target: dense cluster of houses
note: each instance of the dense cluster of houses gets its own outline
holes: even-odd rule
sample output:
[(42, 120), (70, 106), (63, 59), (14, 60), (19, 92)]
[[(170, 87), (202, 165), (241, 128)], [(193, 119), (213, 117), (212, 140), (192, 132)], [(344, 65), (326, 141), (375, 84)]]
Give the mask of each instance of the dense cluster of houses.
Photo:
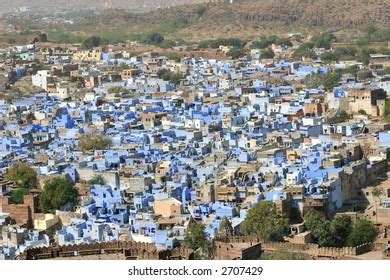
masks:
[[(388, 149), (390, 145), (390, 124), (381, 121), (390, 87), (390, 77), (375, 75), (368, 80), (359, 81), (355, 76), (343, 76), (338, 87), (327, 91), (322, 88), (307, 88), (302, 81), (312, 74), (327, 75), (337, 69), (361, 63), (353, 62), (325, 65), (319, 61), (304, 62), (285, 59), (262, 59), (260, 50), (252, 50), (251, 55), (238, 60), (197, 57), (183, 57), (180, 62), (152, 52), (133, 55), (123, 46), (114, 46), (104, 49), (81, 50), (78, 46), (58, 47), (27, 45), (6, 50), (0, 60), (1, 76), (6, 82), (0, 93), (9, 85), (29, 76), (32, 85), (40, 89), (37, 93), (26, 96), (0, 99), (0, 216), (0, 259), (13, 259), (27, 248), (55, 244), (61, 245), (120, 240), (152, 243), (161, 248), (174, 248), (183, 241), (188, 225), (195, 221), (204, 223), (208, 239), (214, 238), (224, 217), (228, 218), (236, 234), (240, 234), (240, 226), (250, 208), (261, 200), (273, 201), (281, 212), (296, 220), (312, 208), (331, 216), (338, 212), (359, 211), (359, 202), (367, 195), (362, 189), (387, 170)], [(35, 199), (39, 197), (39, 187), (23, 205), (11, 206), (5, 198), (13, 191), (13, 184), (2, 178), (17, 162), (26, 162), (37, 171), (40, 187), (47, 178), (64, 176), (78, 187), (80, 195), (75, 205), (68, 205), (51, 214), (39, 213)], [(86, 152), (79, 149), (80, 136), (95, 129), (112, 140), (110, 149)], [(372, 55), (371, 65), (390, 64), (390, 56)], [(341, 122), (330, 122), (331, 117), (342, 110), (354, 116)], [(180, 82), (160, 77), (161, 69), (182, 75)], [(102, 185), (85, 183), (99, 175), (105, 181)], [(390, 200), (383, 200), (383, 208), (390, 208)], [(29, 213), (20, 217), (23, 210)]]

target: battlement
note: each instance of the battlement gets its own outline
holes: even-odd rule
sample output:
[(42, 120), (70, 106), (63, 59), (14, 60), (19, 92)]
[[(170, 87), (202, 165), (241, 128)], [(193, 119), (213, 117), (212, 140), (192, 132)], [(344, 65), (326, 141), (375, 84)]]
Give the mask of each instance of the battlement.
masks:
[(117, 241), (111, 242), (101, 242), (91, 243), (75, 244), (60, 246), (56, 246), (40, 247), (28, 249), (19, 257), (19, 259), (26, 260), (30, 260), (51, 259), (69, 257), (78, 257), (82, 258), (83, 256), (92, 255), (123, 254), (124, 258), (149, 260), (166, 259), (193, 259), (193, 251), (188, 248), (176, 248), (172, 250), (159, 250), (154, 244), (137, 242)]

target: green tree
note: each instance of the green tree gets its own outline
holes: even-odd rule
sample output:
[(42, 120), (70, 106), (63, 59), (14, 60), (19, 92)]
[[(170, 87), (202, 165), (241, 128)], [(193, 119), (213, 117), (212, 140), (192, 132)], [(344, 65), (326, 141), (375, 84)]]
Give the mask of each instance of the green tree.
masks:
[(24, 200), (24, 195), (25, 195), (29, 194), (29, 190), (27, 188), (21, 187), (12, 191), (10, 197), (10, 202), (14, 204), (23, 204)]
[[(372, 194), (379, 202), (379, 204), (381, 204), (381, 200), (380, 196), (382, 195), (383, 191), (381, 188), (375, 187), (374, 188), (372, 192)], [(377, 211), (378, 207), (378, 204), (377, 202), (375, 203), (376, 209), (376, 220), (378, 220), (378, 212), (377, 214), (378, 210)]]
[(261, 58), (266, 59), (270, 59), (275, 57), (275, 55), (274, 51), (270, 48), (264, 48), (266, 49), (262, 49), (261, 52)]
[(355, 57), (357, 53), (357, 49), (353, 46), (347, 46), (345, 47), (340, 47), (335, 50), (334, 53), (339, 59), (351, 59), (355, 58)]
[(97, 175), (95, 176), (90, 180), (88, 182), (89, 185), (105, 185), (105, 180), (102, 175)]
[(368, 243), (370, 243), (374, 241), (377, 234), (376, 228), (372, 222), (366, 219), (359, 219), (354, 225), (352, 230), (348, 238), (347, 244), (353, 247)]
[(39, 201), (40, 208), (42, 212), (47, 213), (52, 213), (68, 203), (73, 202), (76, 198), (78, 194), (77, 190), (68, 180), (64, 178), (56, 177), (45, 182), (44, 189), (40, 196)]
[(25, 36), (31, 35), (33, 33), (27, 28), (23, 28), (21, 32), (20, 31), (20, 35)]
[(84, 40), (82, 44), (84, 48), (89, 49), (91, 49), (95, 47), (99, 47), (102, 43), (103, 42), (101, 38), (97, 36), (91, 36)]
[(249, 210), (245, 219), (242, 224), (242, 229), (245, 234), (250, 235), (255, 235), (259, 238), (263, 240), (270, 241), (277, 241), (281, 240), (283, 236), (286, 232), (289, 221), (287, 217), (279, 213), (276, 206), (273, 202), (267, 201), (261, 201), (253, 206), (254, 207)]
[(200, 248), (205, 249), (208, 247), (208, 243), (205, 230), (205, 226), (203, 224), (199, 223), (191, 223), (188, 227), (187, 232), (185, 236), (184, 241), (185, 246), (190, 248), (194, 250), (196, 250)]
[(35, 186), (36, 184), (37, 174), (34, 169), (33, 169), (26, 164), (22, 163), (21, 163), (9, 169), (5, 176), (7, 180), (15, 182), (16, 186), (20, 188), (24, 188), (28, 189)]
[(232, 48), (231, 48), (227, 54), (229, 56), (233, 58), (233, 59), (237, 59), (242, 57), (246, 54), (244, 50), (234, 47)]
[(302, 57), (307, 58), (315, 59), (317, 56), (313, 49), (314, 45), (311, 43), (304, 43), (303, 45), (302, 43), (294, 53), (293, 55), (294, 59), (302, 59)]
[(173, 72), (168, 69), (160, 69), (157, 73), (158, 77), (166, 81), (169, 81), (176, 85), (180, 84), (180, 82), (183, 78), (183, 76), (182, 74)]
[(159, 33), (155, 32), (148, 34), (142, 38), (141, 42), (146, 43), (144, 44), (156, 45), (161, 44), (164, 40), (165, 39), (164, 36)]
[(222, 45), (225, 46), (235, 47), (241, 49), (245, 46), (246, 42), (246, 41), (236, 38), (219, 38), (221, 39), (211, 40), (205, 40), (201, 41), (198, 43), (198, 47), (203, 49), (210, 48), (216, 49), (217, 48)]
[(369, 63), (370, 54), (372, 54), (376, 53), (376, 50), (371, 48), (363, 48), (358, 51), (357, 56), (358, 61), (362, 62), (364, 65), (368, 65)]
[(327, 90), (331, 90), (334, 88), (339, 86), (339, 84), (341, 77), (341, 72), (336, 70), (332, 73), (326, 76), (325, 77), (323, 83), (324, 88)]
[(337, 112), (336, 115), (328, 120), (329, 123), (332, 124), (344, 122), (348, 120), (349, 120), (350, 116), (349, 115), (346, 111), (342, 110), (341, 110)]
[(329, 247), (334, 245), (334, 239), (331, 232), (331, 225), (329, 221), (325, 218), (324, 214), (315, 210), (311, 210), (311, 211), (307, 213), (304, 217), (304, 221), (306, 226), (311, 233), (313, 237), (315, 243), (322, 247)]
[(325, 33), (318, 34), (314, 36), (313, 37), (311, 41), (314, 45), (315, 47), (319, 48), (330, 49), (332, 43), (336, 38), (334, 34), (327, 32), (323, 32)]
[(209, 42), (208, 40), (203, 40), (202, 42), (201, 40), (198, 44), (198, 47), (201, 49), (205, 49), (209, 48), (210, 43)]
[(164, 55), (168, 58), (166, 59), (173, 60), (176, 62), (180, 62), (183, 57), (182, 55), (178, 53), (172, 52), (173, 53), (168, 53)]
[(358, 71), (360, 70), (358, 69), (360, 69), (358, 65), (353, 65), (349, 67), (346, 67), (348, 68), (342, 70), (342, 74), (350, 74), (356, 76)]
[(101, 133), (101, 132), (97, 130), (93, 130), (89, 132), (82, 135), (79, 139), (79, 148), (83, 151), (106, 150), (112, 145), (112, 140), (108, 137)]
[(336, 246), (339, 247), (344, 247), (349, 236), (352, 230), (352, 220), (349, 216), (343, 215), (339, 215), (334, 218), (331, 223), (331, 231), (335, 239)]
[(108, 89), (108, 93), (111, 94), (129, 94), (130, 92), (129, 90), (123, 87), (119, 86), (113, 86), (115, 87), (111, 87)]
[(327, 51), (320, 55), (321, 60), (325, 62), (329, 62), (338, 61), (340, 59), (340, 55), (339, 57), (336, 53), (329, 51)]
[(175, 45), (176, 47), (176, 42), (172, 40), (164, 39), (159, 45), (159, 47), (166, 49), (169, 49), (174, 47)]
[(290, 47), (292, 46), (292, 43), (290, 39), (288, 38), (281, 38), (277, 36), (273, 35), (267, 37), (263, 36), (261, 37), (259, 41), (257, 41), (252, 44), (252, 48), (258, 48), (263, 49), (268, 47), (272, 45), (273, 44), (285, 46)]

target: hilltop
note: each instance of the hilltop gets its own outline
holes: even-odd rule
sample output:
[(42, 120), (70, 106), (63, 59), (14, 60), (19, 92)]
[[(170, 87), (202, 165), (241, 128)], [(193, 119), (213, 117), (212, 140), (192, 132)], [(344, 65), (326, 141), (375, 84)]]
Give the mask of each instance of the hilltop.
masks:
[(180, 6), (164, 9), (160, 9), (146, 13), (138, 14), (122, 11), (107, 11), (106, 17), (98, 16), (83, 21), (78, 30), (77, 25), (73, 27), (74, 31), (93, 31), (87, 29), (83, 30), (82, 26), (95, 26), (97, 31), (114, 30), (119, 28), (128, 33), (139, 33), (147, 31), (160, 31), (168, 35), (193, 39), (211, 38), (236, 36), (241, 37), (247, 37), (254, 36), (260, 33), (298, 32), (329, 31), (350, 33), (356, 31), (360, 31), (370, 25), (374, 25), (381, 28), (389, 25), (390, 4), (388, 0), (375, 0), (371, 1), (361, 0), (272, 0), (250, 1), (242, 0), (233, 4), (222, 3)]
[[(41, 20), (43, 13), (27, 17), (14, 17), (13, 22), (22, 26), (36, 26), (40, 31), (49, 32), (49, 39), (57, 38), (64, 35), (79, 36), (83, 37), (93, 35), (98, 35), (113, 41), (121, 39), (131, 39), (149, 32), (158, 32), (171, 39), (183, 39), (187, 41), (195, 41), (203, 39), (212, 39), (224, 37), (255, 38), (262, 34), (285, 34), (289, 32), (300, 32), (306, 34), (313, 34), (325, 31), (335, 32), (352, 36), (370, 26), (385, 28), (389, 26), (390, 4), (388, 0), (341, 0), (337, 1), (329, 0), (262, 0), (256, 1), (242, 0), (229, 4), (224, 2), (195, 4), (191, 3), (208, 2), (208, 0), (178, 0), (174, 2), (166, 0), (148, 0), (143, 2), (145, 7), (150, 3), (176, 3), (177, 6), (156, 9), (141, 13), (118, 8), (103, 9), (99, 12), (80, 16), (74, 16), (73, 24), (58, 23), (58, 14), (52, 15), (53, 22), (48, 23), (47, 19), (50, 15), (45, 14), (46, 21)], [(128, 6), (138, 1), (130, 0)], [(89, 2), (87, 1), (80, 1), (80, 5)], [(121, 3), (125, 0), (118, 0), (113, 2)], [(192, 5), (180, 5), (178, 4), (188, 3)], [(95, 5), (104, 1), (99, 0)], [(75, 0), (69, 0), (69, 4)], [(56, 0), (60, 2), (64, 0)]]

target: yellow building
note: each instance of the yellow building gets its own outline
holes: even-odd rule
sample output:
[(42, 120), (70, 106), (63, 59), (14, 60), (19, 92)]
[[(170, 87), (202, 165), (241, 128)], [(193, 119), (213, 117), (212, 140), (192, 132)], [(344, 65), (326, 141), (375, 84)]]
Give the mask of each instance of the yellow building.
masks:
[(180, 215), (182, 212), (182, 203), (176, 199), (174, 198), (168, 198), (164, 199), (156, 200), (154, 204), (154, 210), (156, 215), (160, 215), (165, 218), (171, 217), (173, 216)]
[(57, 215), (49, 214), (35, 214), (34, 224), (34, 228), (38, 230), (46, 230), (58, 224), (60, 221), (59, 217)]
[(236, 202), (237, 200), (238, 191), (236, 186), (221, 185), (223, 186), (218, 186), (216, 189), (216, 198), (218, 201), (231, 202)]
[(91, 49), (93, 50), (83, 51), (79, 51), (73, 54), (73, 59), (76, 60), (90, 62), (100, 61), (102, 58), (102, 54), (101, 50), (97, 49)]

